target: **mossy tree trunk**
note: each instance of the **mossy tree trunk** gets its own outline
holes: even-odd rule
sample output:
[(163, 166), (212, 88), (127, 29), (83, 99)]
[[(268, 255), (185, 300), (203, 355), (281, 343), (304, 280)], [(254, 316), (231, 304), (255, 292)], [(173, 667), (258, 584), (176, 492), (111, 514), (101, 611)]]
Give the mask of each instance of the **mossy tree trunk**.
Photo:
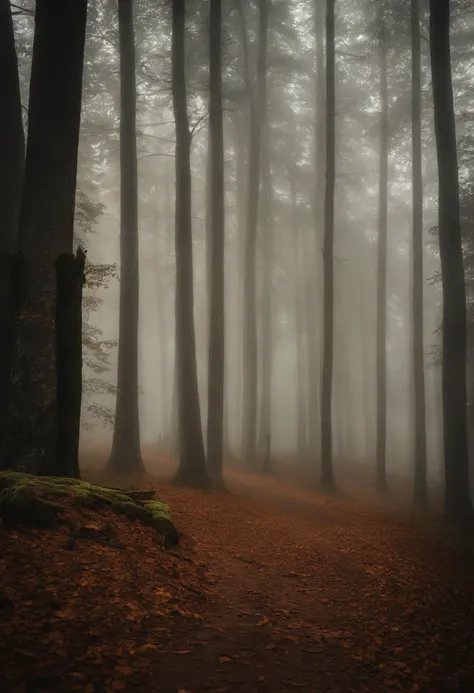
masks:
[(17, 258), (19, 219), (22, 185), (23, 181), (25, 148), (18, 68), (11, 9), (9, 0), (0, 0), (0, 92), (2, 103), (0, 110), (0, 216), (0, 358), (0, 451), (2, 447), (8, 402), (9, 381), (13, 339), (14, 297), (15, 270), (18, 265)]
[(56, 365), (56, 332), (55, 328), (56, 296), (55, 263), (61, 253), (72, 253), (79, 134), (87, 0), (77, 0), (73, 3), (66, 3), (62, 0), (37, 0), (29, 102), (29, 117), (27, 151), (19, 228), (19, 246), (22, 253), (21, 298), (14, 320), (14, 340), (5, 451), (5, 459), (9, 466), (36, 473), (58, 455)]

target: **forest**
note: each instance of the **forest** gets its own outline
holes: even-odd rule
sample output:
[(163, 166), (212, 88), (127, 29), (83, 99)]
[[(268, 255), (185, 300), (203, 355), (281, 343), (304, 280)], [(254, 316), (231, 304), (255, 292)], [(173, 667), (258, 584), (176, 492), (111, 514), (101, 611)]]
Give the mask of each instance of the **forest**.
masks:
[(148, 691), (168, 693), (290, 693), (468, 693), (474, 689), (473, 613), (474, 447), (474, 5), (467, 0), (0, 0), (0, 690), (6, 693)]

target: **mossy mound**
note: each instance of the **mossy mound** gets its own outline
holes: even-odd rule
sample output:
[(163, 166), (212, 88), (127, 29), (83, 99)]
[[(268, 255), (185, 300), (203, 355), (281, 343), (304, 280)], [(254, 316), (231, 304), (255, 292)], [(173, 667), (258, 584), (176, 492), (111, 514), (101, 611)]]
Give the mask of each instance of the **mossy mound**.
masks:
[(18, 472), (0, 472), (0, 520), (7, 525), (14, 526), (21, 525), (42, 528), (47, 528), (59, 524), (69, 524), (66, 515), (68, 501), (74, 505), (96, 510), (108, 508), (155, 527), (162, 534), (174, 543), (178, 541), (178, 532), (174, 526), (166, 504), (154, 498), (154, 491), (125, 490), (100, 486), (76, 479), (57, 477), (41, 477)]

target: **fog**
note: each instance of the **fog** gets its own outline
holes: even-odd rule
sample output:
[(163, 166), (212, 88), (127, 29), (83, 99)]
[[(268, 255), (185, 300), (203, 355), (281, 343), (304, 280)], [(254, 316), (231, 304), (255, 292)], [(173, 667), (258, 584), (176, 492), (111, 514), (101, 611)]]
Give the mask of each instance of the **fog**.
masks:
[[(318, 411), (310, 403), (321, 399), (323, 237), (320, 171), (324, 171), (324, 105), (318, 101), (317, 46), (311, 2), (273, 4), (269, 17), (265, 140), (267, 148), (267, 199), (261, 193), (257, 240), (258, 402), (261, 409), (263, 363), (271, 363), (271, 449), (275, 455), (317, 464), (320, 442)], [(364, 0), (340, 1), (336, 21), (336, 209), (334, 252), (335, 302), (334, 308), (333, 437), (335, 463), (374, 464), (376, 440), (376, 320), (380, 134), (379, 58), (374, 6)], [(174, 298), (175, 288), (174, 205), (175, 189), (175, 129), (170, 87), (170, 16), (165, 5), (156, 8), (137, 2), (135, 7), (140, 260), (139, 397), (141, 436), (144, 445), (174, 449), (177, 432), (176, 406)], [(85, 340), (82, 445), (107, 445), (111, 442), (116, 378), (120, 286), (114, 270), (120, 265), (119, 66), (117, 19), (105, 0), (95, 1), (89, 10), (77, 187), (95, 211), (90, 222), (76, 213), (76, 234), (92, 265), (108, 265), (112, 273), (94, 285), (86, 285), (85, 319), (93, 333), (92, 344)], [(408, 473), (413, 465), (413, 379), (411, 317), (412, 214), (409, 27), (400, 2), (386, 16), (389, 130), (386, 366), (387, 380), (387, 468)], [(225, 434), (227, 455), (243, 456), (243, 262), (249, 156), (248, 143), (249, 111), (245, 88), (245, 59), (239, 15), (228, 2), (224, 12), (223, 72), (225, 171)], [(192, 137), (192, 201), (195, 329), (202, 424), (206, 426), (209, 313), (207, 295), (208, 48), (206, 40), (206, 3), (189, 3), (186, 52), (188, 107)], [(431, 230), (437, 225), (437, 174), (427, 40), (421, 42), (424, 221), (424, 338), (429, 475), (438, 477), (442, 463), (440, 336), (442, 306), (437, 239)], [(463, 36), (473, 28), (469, 15), (452, 24), (460, 37), (453, 47), (453, 69), (460, 142), (467, 126), (462, 114), (471, 107), (472, 73), (466, 70)], [(23, 97), (26, 102), (33, 22), (29, 15), (16, 18)], [(263, 280), (267, 256), (271, 275), (271, 340), (269, 353), (263, 353)], [(258, 15), (252, 3), (244, 5), (250, 73), (256, 72)], [(258, 454), (264, 454), (265, 439), (256, 423)], [(106, 358), (103, 367), (90, 367), (98, 351)], [(427, 31), (426, 6), (422, 3), (422, 33)], [(315, 385), (311, 385), (310, 362), (315, 363)], [(461, 179), (469, 171), (461, 164)]]

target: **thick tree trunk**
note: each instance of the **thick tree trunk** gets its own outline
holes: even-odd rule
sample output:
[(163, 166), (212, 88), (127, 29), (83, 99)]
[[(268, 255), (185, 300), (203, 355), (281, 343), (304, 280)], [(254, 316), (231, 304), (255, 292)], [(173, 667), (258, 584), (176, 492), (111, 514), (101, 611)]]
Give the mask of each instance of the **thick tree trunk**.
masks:
[(135, 50), (133, 19), (133, 4), (131, 0), (118, 0), (118, 20), (119, 28), (121, 103), (120, 114), (120, 165), (121, 181), (120, 258), (120, 293), (117, 392), (113, 441), (108, 467), (112, 471), (119, 473), (130, 473), (143, 471), (144, 467), (141, 455), (138, 399), (139, 395), (138, 374), (139, 281), (138, 212), (138, 186), (136, 136), (136, 95)]
[(224, 240), (225, 236), (224, 199), (224, 157), (221, 60), (222, 24), (222, 0), (210, 0), (210, 103), (209, 126), (210, 170), (209, 202), (210, 212), (209, 303), (210, 311), (208, 389), (207, 453), (209, 474), (214, 484), (223, 485), (223, 454), (225, 346), (224, 335)]
[(257, 383), (258, 371), (257, 362), (258, 358), (256, 296), (256, 256), (260, 174), (261, 136), (261, 118), (265, 103), (268, 15), (269, 0), (259, 0), (259, 32), (257, 78), (256, 88), (250, 104), (250, 125), (248, 186), (244, 281), (243, 357), (244, 361), (243, 396), (243, 415), (244, 453), (248, 462), (252, 462), (255, 455), (257, 418)]
[(324, 245), (323, 249), (324, 275), (324, 312), (323, 325), (324, 329), (323, 344), (321, 421), (321, 480), (323, 488), (330, 491), (334, 489), (335, 483), (333, 468), (332, 441), (332, 410), (333, 359), (334, 339), (334, 265), (333, 261), (334, 231), (335, 177), (335, 0), (327, 0), (326, 33), (326, 180), (324, 214)]
[(85, 255), (80, 247), (75, 254), (62, 254), (56, 262), (56, 287), (57, 292), (56, 313), (56, 362), (57, 384), (58, 446), (58, 459), (46, 460), (42, 468), (42, 475), (79, 477), (79, 442), (82, 392), (82, 293), (84, 282)]
[(387, 43), (385, 26), (381, 22), (379, 43), (380, 81), (380, 97), (381, 107), (380, 130), (379, 187), (378, 253), (377, 276), (377, 328), (376, 332), (377, 348), (377, 433), (376, 456), (376, 485), (378, 492), (385, 493), (387, 489), (386, 468), (386, 391), (387, 387), (386, 378), (386, 306), (387, 272), (387, 228), (388, 206), (388, 162), (389, 146), (388, 113), (387, 62)]
[(426, 505), (428, 501), (427, 476), (427, 456), (424, 349), (423, 332), (424, 323), (423, 314), (423, 190), (421, 136), (421, 106), (420, 21), (419, 0), (411, 0), (412, 77), (412, 167), (413, 231), (412, 308), (414, 394), (415, 423), (414, 502), (418, 505)]
[(201, 422), (196, 359), (196, 342), (193, 311), (194, 306), (191, 204), (191, 179), (190, 150), (191, 140), (188, 118), (185, 73), (185, 0), (174, 0), (172, 6), (172, 82), (173, 102), (176, 126), (176, 201), (175, 214), (176, 282), (175, 316), (176, 322), (176, 363), (178, 386), (179, 447), (180, 457), (179, 465), (175, 478), (176, 483), (203, 488), (207, 486), (209, 481), (206, 470), (206, 464)]
[(12, 295), (15, 271), (18, 265), (18, 228), (24, 168), (25, 145), (24, 138), (18, 69), (11, 10), (9, 0), (0, 0), (0, 91), (3, 100), (0, 110), (0, 212), (1, 219), (0, 234), (0, 416), (0, 451), (2, 447), (8, 402), (9, 382), (13, 340), (13, 325), (14, 315)]
[(61, 253), (72, 253), (77, 163), (81, 105), (82, 80), (87, 0), (78, 0), (71, 4), (58, 0), (37, 0), (35, 30), (30, 87), (28, 141), (19, 229), (19, 246), (22, 253), (21, 302), (15, 316), (9, 411), (4, 459), (12, 467), (37, 473), (54, 463), (56, 470), (62, 466), (58, 454), (56, 351), (56, 287), (55, 264)]
[(450, 25), (450, 0), (430, 0), (430, 39), (435, 128), (437, 150), (439, 185), (439, 236), (443, 292), (443, 347), (442, 380), (444, 431), (445, 498), (445, 513), (449, 519), (461, 521), (472, 517), (472, 506), (469, 491), (469, 478), (466, 383), (466, 351), (467, 347), (466, 302), (461, 234), (457, 153), (451, 70), (449, 29)]

